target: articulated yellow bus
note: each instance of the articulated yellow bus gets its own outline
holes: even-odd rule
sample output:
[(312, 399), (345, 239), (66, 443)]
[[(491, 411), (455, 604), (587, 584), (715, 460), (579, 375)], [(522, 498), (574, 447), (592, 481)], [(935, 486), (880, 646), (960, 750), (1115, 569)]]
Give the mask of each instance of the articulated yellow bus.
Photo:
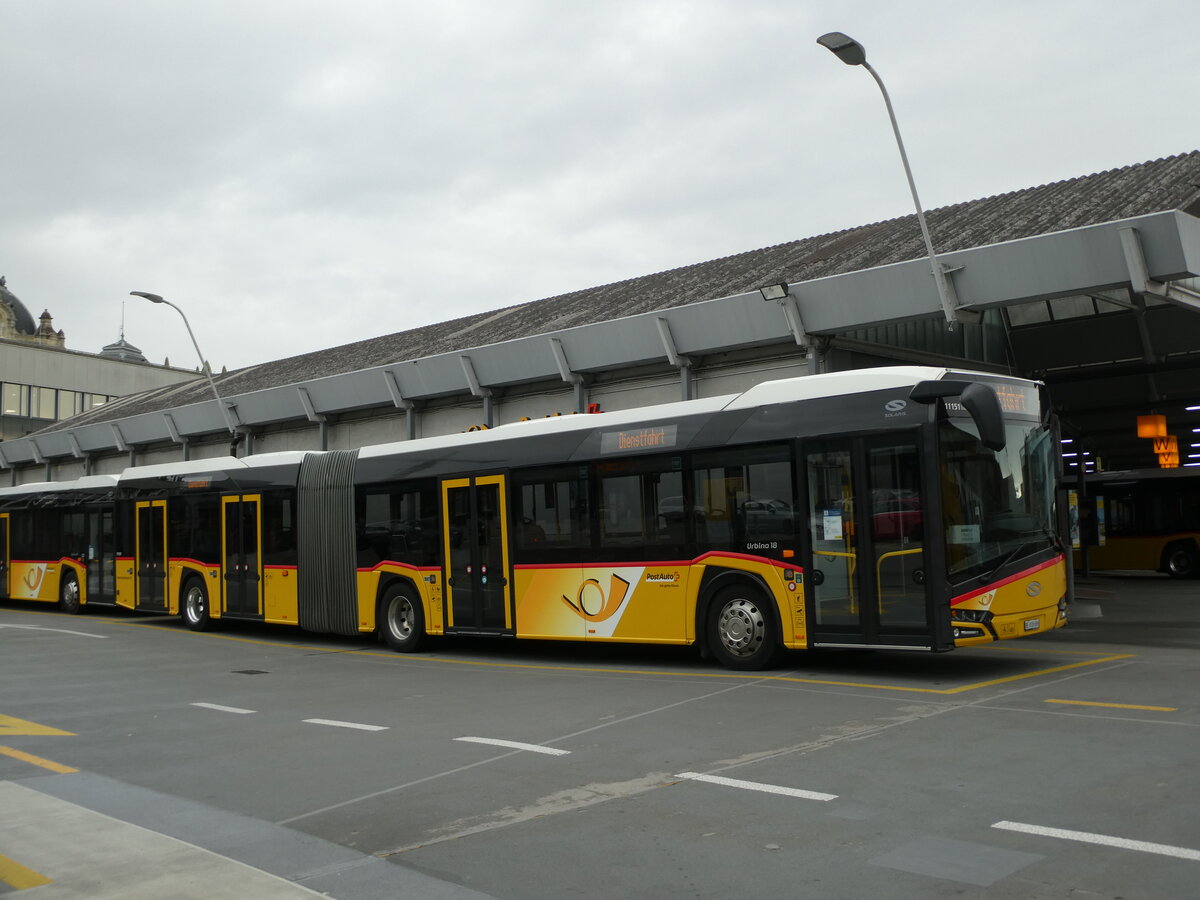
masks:
[(862, 647), (935, 651), (1046, 632), (1067, 621), (1067, 558), (1056, 528), (1055, 434), (1043, 388), (1020, 379), (920, 367), (888, 367), (764, 383), (732, 395), (618, 412), (561, 417), (347, 451), (277, 453), (129, 468), (120, 475), (0, 489), (0, 589), (8, 599), (56, 602), (69, 613), (104, 604), (177, 616), (198, 631), (225, 619), (288, 623), (315, 632), (349, 635), (375, 632), (396, 651), (416, 651), (430, 636), (455, 635), (693, 645), (737, 670), (765, 668), (784, 650)]

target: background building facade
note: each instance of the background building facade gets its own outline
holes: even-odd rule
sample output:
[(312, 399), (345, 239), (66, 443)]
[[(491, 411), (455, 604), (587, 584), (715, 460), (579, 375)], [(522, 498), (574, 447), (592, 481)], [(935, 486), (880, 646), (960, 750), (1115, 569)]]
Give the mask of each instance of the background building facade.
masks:
[(43, 312), (36, 323), (27, 307), (9, 289), (5, 278), (0, 277), (0, 441), (20, 438), (124, 396), (197, 378), (198, 373), (148, 363), (139, 350), (121, 338), (97, 354), (68, 350), (64, 330), (55, 330), (49, 310)]

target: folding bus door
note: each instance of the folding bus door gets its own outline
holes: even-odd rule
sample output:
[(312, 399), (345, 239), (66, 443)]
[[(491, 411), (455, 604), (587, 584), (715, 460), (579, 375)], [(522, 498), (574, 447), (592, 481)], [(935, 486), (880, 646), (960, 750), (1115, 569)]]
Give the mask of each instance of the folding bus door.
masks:
[(513, 628), (510, 587), (507, 574), (509, 564), (505, 475), (491, 476), (442, 481), (444, 545), (447, 593), (447, 628), (456, 630), (510, 632)]
[(140, 501), (136, 505), (135, 532), (135, 608), (156, 611), (166, 611), (167, 552), (165, 519), (166, 515), (166, 501)]
[(828, 441), (810, 444), (804, 454), (810, 511), (807, 568), (813, 646), (849, 646), (934, 648), (931, 602), (925, 568), (920, 453), (915, 436), (898, 435)]
[(87, 511), (86, 516), (87, 540), (87, 554), (86, 561), (88, 602), (114, 603), (115, 599), (115, 571), (116, 567), (114, 529), (114, 511), (110, 508), (95, 508)]
[(0, 597), (10, 597), (8, 580), (10, 552), (9, 547), (9, 514), (4, 513), (0, 515)]
[(223, 585), (222, 612), (237, 617), (262, 617), (262, 611), (261, 498), (258, 494), (222, 497), (222, 547)]

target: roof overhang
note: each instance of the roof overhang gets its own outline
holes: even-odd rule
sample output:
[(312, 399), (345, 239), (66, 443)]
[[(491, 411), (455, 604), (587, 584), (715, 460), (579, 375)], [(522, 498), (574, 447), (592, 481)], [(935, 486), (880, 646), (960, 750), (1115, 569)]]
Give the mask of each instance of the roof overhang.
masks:
[[(291, 421), (310, 422), (332, 415), (369, 408), (410, 406), (413, 402), (475, 394), (468, 372), (484, 390), (623, 369), (667, 360), (660, 321), (664, 320), (680, 357), (698, 357), (738, 349), (802, 342), (810, 335), (831, 335), (857, 328), (942, 315), (942, 309), (926, 258), (791, 284), (789, 308), (775, 301), (765, 302), (757, 291), (635, 315), (227, 397), (246, 428)], [(971, 312), (1036, 300), (1200, 276), (1200, 219), (1172, 210), (938, 255), (950, 271), (960, 310)], [(125, 447), (158, 444), (227, 430), (215, 400), (172, 408), (168, 418), (161, 410), (105, 422), (61, 429), (4, 442), (0, 465), (13, 467), (48, 459), (114, 451)], [(1137, 266), (1130, 259), (1131, 239), (1141, 253)]]

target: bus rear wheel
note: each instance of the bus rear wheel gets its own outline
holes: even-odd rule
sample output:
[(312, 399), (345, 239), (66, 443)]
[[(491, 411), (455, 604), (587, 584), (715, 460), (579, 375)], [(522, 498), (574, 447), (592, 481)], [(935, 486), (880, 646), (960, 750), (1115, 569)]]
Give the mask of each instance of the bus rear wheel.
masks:
[(1200, 576), (1200, 555), (1194, 545), (1184, 543), (1169, 546), (1164, 553), (1164, 568), (1168, 575), (1174, 578), (1192, 578)]
[(202, 581), (196, 578), (192, 578), (188, 582), (184, 592), (181, 615), (188, 628), (195, 631), (205, 631), (211, 626), (210, 608), (206, 589)]
[(379, 630), (388, 646), (398, 652), (414, 652), (420, 649), (426, 637), (423, 609), (419, 599), (415, 598), (410, 588), (395, 583), (386, 590), (380, 602)]
[(776, 658), (779, 648), (777, 630), (773, 615), (761, 591), (748, 586), (739, 585), (723, 589), (717, 595), (710, 609), (708, 641), (713, 653), (723, 666), (737, 670), (756, 670), (768, 667)]
[(59, 594), (59, 607), (65, 614), (76, 615), (82, 612), (82, 607), (79, 584), (77, 577), (73, 571), (67, 570), (62, 575)]

